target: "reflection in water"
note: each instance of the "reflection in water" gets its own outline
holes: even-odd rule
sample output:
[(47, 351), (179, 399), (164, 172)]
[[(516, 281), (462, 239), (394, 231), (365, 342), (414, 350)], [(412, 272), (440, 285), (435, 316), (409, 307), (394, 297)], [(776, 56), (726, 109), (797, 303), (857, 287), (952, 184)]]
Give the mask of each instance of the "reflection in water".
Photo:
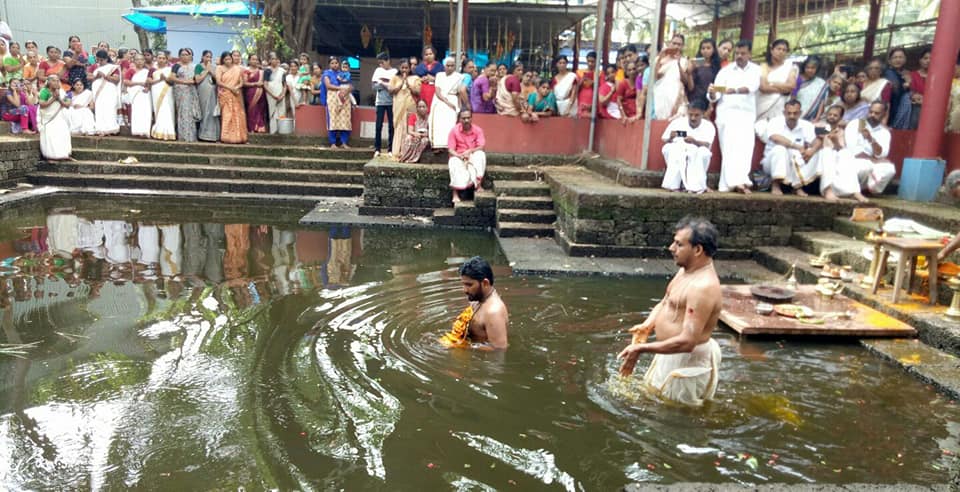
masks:
[[(133, 221), (62, 209), (19, 229), (0, 229), (0, 302), (3, 344), (38, 343), (26, 359), (0, 356), (0, 489), (248, 488), (259, 489), (542, 490), (608, 490), (633, 482), (942, 482), (953, 464), (960, 430), (960, 413), (952, 402), (851, 345), (739, 340), (725, 331), (716, 335), (724, 353), (719, 400), (700, 410), (673, 407), (636, 395), (617, 381), (614, 356), (626, 340), (621, 328), (639, 322), (663, 288), (663, 282), (600, 278), (513, 277), (490, 235), (436, 231), (361, 230), (341, 227), (315, 231), (234, 219), (230, 223), (153, 220), (148, 208)], [(475, 253), (493, 260), (499, 290), (511, 307), (511, 349), (501, 354), (443, 350), (435, 341), (465, 304), (456, 268)]]

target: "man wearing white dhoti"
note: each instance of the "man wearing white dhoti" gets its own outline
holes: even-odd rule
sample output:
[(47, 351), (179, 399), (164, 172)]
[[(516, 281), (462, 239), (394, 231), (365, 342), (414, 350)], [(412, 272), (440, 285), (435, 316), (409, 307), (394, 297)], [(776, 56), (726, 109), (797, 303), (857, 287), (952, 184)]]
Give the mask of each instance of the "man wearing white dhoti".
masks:
[(820, 173), (813, 159), (823, 142), (816, 137), (814, 126), (811, 122), (801, 119), (801, 104), (794, 98), (785, 103), (782, 116), (767, 120), (759, 120), (756, 125), (757, 134), (765, 144), (764, 154), (761, 162), (764, 172), (772, 177), (771, 194), (782, 195), (781, 184), (790, 185), (798, 196), (807, 196), (803, 189), (804, 186), (814, 181)]
[(61, 90), (59, 77), (55, 75), (47, 76), (46, 85), (39, 93), (39, 106), (38, 125), (40, 136), (40, 150), (43, 158), (49, 160), (68, 160), (72, 151), (72, 146), (69, 117), (64, 101), (66, 94)]
[[(631, 344), (618, 354), (618, 358), (625, 359), (619, 371), (622, 376), (630, 376), (641, 353), (656, 353), (643, 379), (646, 387), (659, 397), (689, 406), (698, 406), (713, 398), (717, 389), (721, 356), (719, 345), (710, 336), (718, 321), (721, 308), (721, 288), (712, 258), (718, 247), (718, 231), (712, 224), (704, 219), (687, 217), (678, 223), (670, 250), (675, 262), (681, 269), (667, 287), (663, 300), (654, 307), (650, 315), (644, 322), (629, 329), (633, 336)], [(651, 331), (655, 332), (657, 342), (646, 342)]]
[(756, 121), (756, 94), (759, 88), (761, 72), (759, 67), (751, 61), (751, 41), (742, 40), (736, 45), (735, 62), (721, 69), (714, 82), (707, 90), (711, 100), (717, 102), (716, 121), (722, 158), (719, 188), (720, 192), (735, 191), (748, 194), (752, 185), (749, 175), (751, 167), (755, 138), (753, 132), (749, 131)]
[[(852, 192), (865, 190), (872, 194), (881, 194), (896, 174), (896, 168), (887, 158), (890, 147), (891, 135), (889, 129), (881, 123), (887, 110), (887, 104), (883, 102), (874, 102), (870, 106), (867, 118), (851, 121), (847, 124), (844, 136), (846, 147), (840, 152), (838, 166), (842, 168), (850, 168), (856, 170), (860, 188)], [(849, 190), (836, 189), (837, 196), (844, 196)]]
[(453, 57), (449, 57), (444, 60), (444, 72), (437, 75), (435, 81), (435, 89), (433, 102), (430, 107), (429, 122), (429, 137), (431, 146), (435, 152), (448, 147), (448, 137), (457, 123), (460, 106), (459, 90), (463, 79), (463, 75), (455, 71), (456, 65)]
[(711, 158), (711, 147), (715, 138), (716, 130), (711, 122), (702, 118), (708, 104), (701, 98), (690, 103), (686, 117), (673, 120), (668, 126), (662, 136), (664, 143), (662, 151), (667, 166), (662, 183), (663, 188), (673, 191), (685, 190), (692, 193), (701, 193), (707, 190), (707, 171)]
[(846, 145), (844, 128), (841, 124), (843, 119), (844, 109), (841, 105), (835, 105), (827, 109), (821, 125), (817, 124), (817, 128), (823, 128), (826, 132), (817, 137), (822, 140), (822, 146), (812, 160), (821, 174), (820, 181), (820, 193), (828, 201), (837, 201), (838, 195), (851, 196), (860, 202), (868, 201), (860, 192), (859, 180), (856, 169), (852, 167), (839, 165), (840, 154)]
[(472, 114), (470, 110), (464, 108), (459, 114), (459, 121), (449, 133), (448, 141), (450, 157), (448, 163), (450, 175), (450, 185), (453, 191), (453, 204), (460, 202), (459, 192), (474, 186), (478, 192), (482, 189), (482, 180), (485, 172), (486, 160), (484, 151), (485, 139), (483, 131), (480, 127), (472, 125)]

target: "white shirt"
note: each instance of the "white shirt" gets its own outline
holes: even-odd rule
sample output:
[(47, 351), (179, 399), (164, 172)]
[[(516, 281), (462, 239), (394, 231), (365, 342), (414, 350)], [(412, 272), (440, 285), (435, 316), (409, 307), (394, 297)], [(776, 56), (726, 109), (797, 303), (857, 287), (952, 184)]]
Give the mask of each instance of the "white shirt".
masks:
[(799, 144), (811, 144), (816, 138), (814, 125), (808, 121), (800, 119), (792, 130), (788, 127), (784, 116), (779, 116), (770, 120), (767, 124), (765, 134), (760, 136), (767, 143), (763, 154), (767, 155), (777, 144), (771, 140), (772, 137), (778, 135), (787, 139), (792, 143)]
[(852, 151), (854, 155), (865, 153), (876, 158), (886, 158), (889, 152), (891, 137), (890, 131), (882, 123), (873, 128), (866, 119), (863, 119), (865, 127), (868, 129), (872, 137), (881, 148), (880, 154), (874, 155), (871, 143), (860, 133), (860, 120), (854, 120), (849, 122), (845, 129), (845, 138), (846, 148)]
[(714, 85), (732, 89), (738, 89), (745, 86), (748, 90), (748, 94), (722, 94), (717, 107), (718, 114), (729, 111), (740, 111), (756, 113), (756, 94), (759, 90), (761, 74), (761, 69), (757, 64), (750, 62), (742, 69), (734, 62), (721, 69), (715, 78)]
[[(696, 141), (706, 143), (708, 148), (713, 143), (716, 133), (714, 125), (709, 121), (705, 119), (701, 119), (699, 126), (693, 129), (689, 123), (689, 118), (677, 118), (670, 122), (663, 134), (662, 139), (665, 143), (669, 141), (671, 132), (678, 131), (683, 131), (687, 132), (687, 136), (693, 137)], [(677, 137), (673, 140), (681, 143), (684, 139), (681, 137)]]

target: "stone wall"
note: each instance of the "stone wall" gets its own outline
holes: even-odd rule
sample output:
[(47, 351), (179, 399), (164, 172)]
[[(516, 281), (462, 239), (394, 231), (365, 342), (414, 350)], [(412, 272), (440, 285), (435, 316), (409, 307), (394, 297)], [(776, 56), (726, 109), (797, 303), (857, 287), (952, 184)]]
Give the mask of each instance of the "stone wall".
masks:
[(377, 160), (368, 162), (364, 167), (364, 206), (369, 207), (379, 207), (425, 209), (437, 209), (451, 206), (452, 193), (449, 187), (449, 175), (445, 164), (414, 164)]
[(759, 245), (787, 245), (795, 230), (829, 229), (837, 214), (849, 214), (853, 204), (847, 203), (830, 204), (822, 200), (776, 197), (766, 194), (743, 195), (718, 193), (699, 195), (666, 192), (662, 190), (608, 186), (582, 182), (583, 175), (558, 169), (545, 172), (545, 177), (551, 187), (557, 219), (557, 239), (570, 255), (643, 256), (657, 253), (664, 254), (673, 238), (673, 225), (687, 214), (696, 214), (711, 220), (719, 229), (721, 249), (746, 252)]
[(39, 140), (33, 139), (10, 137), (0, 137), (0, 187), (5, 188), (14, 186), (20, 182), (25, 181), (27, 175), (37, 169), (37, 163), (40, 158), (39, 147)]

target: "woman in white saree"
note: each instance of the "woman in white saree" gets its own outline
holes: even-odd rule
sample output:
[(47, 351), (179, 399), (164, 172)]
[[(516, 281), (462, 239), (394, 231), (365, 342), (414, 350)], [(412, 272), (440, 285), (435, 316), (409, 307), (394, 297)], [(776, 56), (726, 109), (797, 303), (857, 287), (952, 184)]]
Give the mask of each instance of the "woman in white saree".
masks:
[[(678, 115), (686, 115), (686, 89), (688, 85), (692, 88), (688, 59), (681, 54), (685, 41), (683, 35), (677, 34), (671, 38), (668, 46), (657, 57), (655, 66), (656, 72), (656, 80), (653, 87), (654, 107), (654, 119), (663, 120), (669, 120)], [(642, 107), (637, 109), (642, 112)]]
[(168, 64), (168, 54), (162, 51), (156, 55), (157, 65), (152, 75), (151, 93), (154, 112), (154, 123), (150, 134), (152, 138), (162, 140), (176, 140), (175, 110), (172, 85), (166, 81), (170, 76), (172, 69)]
[(61, 89), (58, 74), (47, 77), (46, 86), (39, 92), (39, 109), (38, 126), (40, 134), (40, 150), (43, 158), (49, 160), (69, 160), (72, 148), (69, 119), (63, 102), (65, 95)]
[(137, 54), (134, 59), (134, 66), (127, 70), (124, 77), (124, 82), (130, 103), (130, 121), (131, 135), (136, 136), (149, 137), (150, 135), (153, 112), (152, 111), (152, 99), (150, 91), (151, 81), (149, 77), (150, 69), (146, 66), (145, 57), (141, 54)]
[(280, 66), (280, 61), (275, 52), (270, 52), (267, 57), (268, 63), (268, 69), (263, 73), (266, 80), (264, 88), (265, 89), (268, 109), (268, 125), (270, 134), (276, 134), (279, 128), (278, 124), (279, 120), (288, 118), (287, 95), (285, 79), (286, 71)]
[(553, 91), (556, 101), (558, 112), (558, 116), (575, 116), (577, 106), (574, 99), (575, 96), (574, 91), (577, 85), (577, 78), (575, 73), (568, 71), (567, 67), (568, 63), (566, 56), (560, 56), (556, 61), (557, 74), (553, 78)]
[(787, 41), (782, 39), (777, 39), (772, 43), (766, 55), (766, 63), (761, 65), (761, 78), (757, 103), (757, 121), (768, 120), (783, 115), (785, 104), (797, 86), (798, 70), (794, 64), (787, 61), (787, 57), (789, 53), (789, 45)]
[(73, 83), (73, 94), (70, 100), (70, 106), (68, 114), (70, 125), (71, 134), (76, 135), (91, 135), (95, 133), (95, 117), (93, 112), (90, 108), (93, 98), (93, 92), (86, 89), (82, 80), (78, 79)]
[(95, 123), (95, 130), (98, 135), (110, 135), (119, 133), (119, 126), (117, 118), (117, 112), (120, 106), (120, 83), (121, 77), (119, 65), (111, 63), (108, 54), (105, 50), (101, 50), (96, 53), (97, 66), (89, 77), (92, 81), (92, 87), (94, 103)]
[(429, 125), (429, 133), (431, 145), (434, 150), (446, 149), (448, 145), (448, 138), (451, 131), (457, 123), (460, 106), (459, 90), (462, 80), (462, 74), (455, 71), (455, 60), (449, 57), (444, 60), (444, 72), (437, 75), (435, 79), (435, 90), (433, 102), (430, 108)]

